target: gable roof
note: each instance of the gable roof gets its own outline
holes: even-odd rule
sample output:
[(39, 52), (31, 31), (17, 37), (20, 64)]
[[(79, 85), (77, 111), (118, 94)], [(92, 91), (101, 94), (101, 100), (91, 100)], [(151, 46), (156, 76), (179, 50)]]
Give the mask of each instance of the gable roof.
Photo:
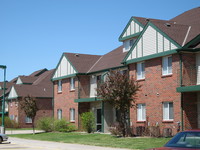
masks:
[(188, 34), (188, 36), (186, 40), (186, 44), (187, 43), (197, 36), (198, 35), (200, 34), (200, 7), (199, 7), (192, 9), (185, 12), (171, 19), (170, 21), (173, 21), (177, 23), (177, 24), (181, 24), (191, 26), (191, 28)]
[(86, 54), (70, 53), (64, 53), (65, 55), (68, 59), (78, 72), (79, 73), (87, 73), (92, 66), (99, 60), (101, 56), (99, 55), (90, 55)]
[(104, 55), (99, 60), (89, 71), (88, 73), (91, 73), (104, 70), (107, 69), (109, 69), (123, 66), (123, 64), (121, 64), (121, 63), (125, 56), (126, 56), (127, 52), (123, 52), (123, 46), (121, 46)]
[[(43, 71), (40, 75), (36, 77), (37, 76), (22, 76), (23, 78), (28, 80), (28, 82), (32, 81), (32, 84), (14, 84), (11, 88), (6, 91), (8, 95), (9, 92), (9, 95), (8, 97), (10, 99), (15, 98), (17, 97), (12, 97), (13, 95), (17, 95), (18, 97), (22, 97), (30, 95), (30, 96), (42, 98), (52, 98), (53, 96), (53, 92), (52, 94), (53, 89), (53, 85), (51, 81), (51, 76), (52, 78), (53, 73), (55, 70), (54, 69), (47, 71), (48, 70)], [(12, 91), (16, 92), (16, 94), (10, 93)], [(10, 96), (11, 94), (11, 97), (9, 97)], [(15, 90), (12, 90), (13, 89)]]

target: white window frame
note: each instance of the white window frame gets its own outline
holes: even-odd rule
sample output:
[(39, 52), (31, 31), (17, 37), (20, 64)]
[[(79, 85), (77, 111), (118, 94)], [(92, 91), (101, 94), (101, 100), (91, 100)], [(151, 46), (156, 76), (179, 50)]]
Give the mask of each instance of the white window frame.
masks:
[(138, 63), (137, 64), (137, 80), (145, 79), (145, 62), (140, 62)]
[(75, 109), (74, 108), (70, 108), (70, 122), (75, 122)]
[(135, 42), (135, 39), (129, 39), (131, 40), (127, 40), (123, 42), (123, 52), (125, 52), (129, 51)]
[(137, 104), (137, 121), (146, 121), (146, 104), (142, 103), (143, 104)]
[(58, 120), (61, 120), (62, 118), (62, 109), (57, 109), (57, 116)]
[(26, 116), (25, 118), (25, 122), (28, 123), (32, 123), (32, 119), (31, 118)]
[(172, 56), (170, 55), (171, 56), (166, 56), (162, 58), (162, 75), (171, 75), (172, 73)]
[(75, 90), (75, 78), (73, 77), (71, 78), (70, 79), (70, 90)]
[[(163, 121), (173, 121), (174, 119), (174, 109), (173, 102), (163, 102)], [(170, 104), (172, 106), (170, 109)]]
[(62, 92), (62, 80), (58, 80), (58, 92)]

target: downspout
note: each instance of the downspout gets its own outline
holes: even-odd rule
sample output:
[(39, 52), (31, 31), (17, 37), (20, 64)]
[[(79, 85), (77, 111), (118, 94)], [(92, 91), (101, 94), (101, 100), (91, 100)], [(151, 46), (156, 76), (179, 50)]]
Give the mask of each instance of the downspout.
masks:
[(54, 119), (54, 81), (52, 81), (53, 87), (53, 91), (52, 104), (52, 113)]
[[(80, 89), (79, 91), (80, 84), (80, 80), (78, 76), (76, 74), (76, 76), (78, 80), (78, 90), (77, 88), (78, 92), (78, 99), (80, 99)], [(79, 104), (80, 105), (78, 101), (78, 128), (80, 131), (80, 123), (79, 118), (80, 120), (79, 111), (79, 106), (80, 108)]]
[[(184, 128), (184, 123), (183, 110), (183, 94), (181, 91), (181, 109), (180, 107), (181, 111), (181, 129), (183, 132)], [(182, 81), (183, 83), (182, 76), (182, 55), (183, 54), (179, 53), (180, 63), (179, 61), (180, 67), (180, 87), (182, 87)]]

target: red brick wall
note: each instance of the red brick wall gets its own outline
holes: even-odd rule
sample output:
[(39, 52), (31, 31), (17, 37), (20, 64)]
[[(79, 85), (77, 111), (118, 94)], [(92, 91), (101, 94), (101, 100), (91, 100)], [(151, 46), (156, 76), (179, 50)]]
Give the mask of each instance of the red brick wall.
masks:
[[(14, 115), (16, 119), (16, 115), (18, 117), (18, 121), (19, 127), (24, 128), (28, 127), (32, 127), (32, 124), (30, 123), (26, 123), (25, 120), (26, 116), (24, 111), (22, 110), (21, 110), (19, 102), (22, 98), (18, 98), (17, 100), (13, 100), (10, 102), (9, 103), (9, 116), (12, 115)], [(39, 110), (37, 112), (35, 119), (35, 125), (37, 122), (37, 120), (43, 117), (52, 117), (53, 115), (52, 100), (51, 98), (47, 99), (48, 98), (44, 99), (46, 98), (42, 98), (40, 99), (36, 99), (37, 105)]]
[(71, 122), (77, 126), (78, 128), (78, 103), (73, 102), (75, 101), (73, 100), (77, 98), (77, 96), (76, 92), (78, 85), (78, 81), (76, 77), (75, 80), (75, 88), (76, 90), (71, 91), (70, 88), (70, 78), (67, 78), (62, 80), (62, 92), (58, 93), (58, 90), (57, 81), (54, 82), (54, 118), (58, 118), (57, 114), (57, 110), (60, 109), (62, 109), (62, 118), (68, 120), (66, 121), (70, 121), (70, 108), (74, 108), (75, 110), (75, 122)]
[[(138, 83), (142, 86), (139, 92), (138, 91), (137, 97), (136, 104), (143, 103), (147, 104), (146, 105), (146, 115), (148, 119), (148, 123), (150, 126), (154, 126), (157, 124), (159, 125), (161, 129), (161, 134), (164, 127), (165, 128), (170, 128), (173, 130), (173, 134), (175, 134), (177, 129), (177, 122), (181, 122), (181, 113), (180, 109), (181, 105), (180, 104), (181, 94), (176, 92), (177, 85), (177, 81), (179, 78), (179, 74), (178, 76), (177, 71), (179, 68), (179, 57), (176, 53), (176, 55), (172, 55), (172, 62), (173, 74), (168, 76), (162, 76), (162, 58), (157, 58), (145, 61), (145, 79), (143, 80), (138, 81)], [(163, 107), (162, 103), (164, 102), (173, 102), (174, 110), (174, 121), (168, 122), (163, 121)], [(137, 122), (137, 109), (136, 107), (131, 109), (130, 113), (130, 117), (133, 127), (141, 126), (145, 126), (145, 122)], [(130, 71), (130, 75), (136, 77), (136, 64), (130, 64), (129, 67)]]
[(197, 129), (198, 127), (198, 122), (197, 105), (197, 93), (195, 92), (187, 92), (189, 93), (184, 93), (183, 96), (183, 105), (184, 121), (184, 128), (185, 130), (192, 129)]

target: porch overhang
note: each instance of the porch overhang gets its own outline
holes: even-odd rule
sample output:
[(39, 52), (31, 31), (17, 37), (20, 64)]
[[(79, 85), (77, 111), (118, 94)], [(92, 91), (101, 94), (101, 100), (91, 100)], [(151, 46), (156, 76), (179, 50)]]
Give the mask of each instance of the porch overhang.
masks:
[(175, 90), (178, 92), (196, 92), (200, 91), (200, 85), (194, 85), (192, 86), (179, 87)]
[(77, 103), (82, 102), (90, 102), (99, 101), (103, 100), (97, 97), (93, 97), (91, 98), (84, 98), (76, 99), (73, 101)]

